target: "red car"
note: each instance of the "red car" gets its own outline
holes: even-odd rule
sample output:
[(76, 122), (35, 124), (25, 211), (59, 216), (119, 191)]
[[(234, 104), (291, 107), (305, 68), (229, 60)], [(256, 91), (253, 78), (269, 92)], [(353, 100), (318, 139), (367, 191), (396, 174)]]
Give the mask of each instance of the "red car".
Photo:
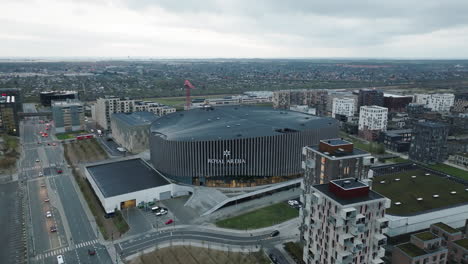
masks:
[(169, 219), (169, 220), (165, 222), (166, 225), (171, 224), (174, 222), (173, 219)]
[(60, 168), (59, 170), (58, 168), (57, 173), (61, 174), (63, 172)]

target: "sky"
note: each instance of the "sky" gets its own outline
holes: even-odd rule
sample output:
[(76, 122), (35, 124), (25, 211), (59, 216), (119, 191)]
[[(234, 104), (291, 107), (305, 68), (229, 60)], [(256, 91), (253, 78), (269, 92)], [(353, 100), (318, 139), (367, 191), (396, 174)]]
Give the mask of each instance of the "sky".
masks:
[(341, 58), (345, 57), (354, 58), (468, 58), (468, 0), (325, 0), (112, 0), (0, 0), (0, 57), (129, 57), (224, 58)]

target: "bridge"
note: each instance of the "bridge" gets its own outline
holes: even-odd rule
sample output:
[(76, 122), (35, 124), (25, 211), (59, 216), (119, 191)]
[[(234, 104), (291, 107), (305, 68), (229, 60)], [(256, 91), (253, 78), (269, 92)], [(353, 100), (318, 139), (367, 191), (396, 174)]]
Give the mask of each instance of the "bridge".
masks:
[(21, 118), (28, 117), (34, 117), (39, 116), (52, 117), (52, 112), (18, 112), (18, 116)]

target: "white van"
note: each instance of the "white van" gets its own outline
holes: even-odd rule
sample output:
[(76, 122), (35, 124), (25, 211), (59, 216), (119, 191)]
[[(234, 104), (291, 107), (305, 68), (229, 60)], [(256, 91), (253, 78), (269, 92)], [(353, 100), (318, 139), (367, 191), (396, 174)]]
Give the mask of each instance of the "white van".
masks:
[(59, 264), (63, 264), (64, 263), (63, 256), (62, 255), (58, 255), (57, 258), (57, 263)]

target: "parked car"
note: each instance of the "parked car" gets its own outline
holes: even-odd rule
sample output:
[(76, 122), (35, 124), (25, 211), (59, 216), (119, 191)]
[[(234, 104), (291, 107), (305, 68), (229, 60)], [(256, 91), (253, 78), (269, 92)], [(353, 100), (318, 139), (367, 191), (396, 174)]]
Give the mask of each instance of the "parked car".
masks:
[(162, 209), (156, 212), (156, 216), (160, 216), (165, 215), (169, 212), (166, 210)]
[(161, 208), (157, 206), (155, 206), (150, 209), (154, 212), (159, 212)]
[(57, 173), (61, 174), (62, 172), (63, 174), (63, 170), (61, 169), (57, 169)]
[(42, 177), (43, 175), (43, 173), (41, 172), (39, 172), (39, 177)]
[(57, 230), (56, 226), (51, 226), (50, 228), (50, 232), (56, 232)]
[(48, 198), (44, 199), (44, 202), (50, 202), (50, 200), (51, 199)]
[(173, 219), (170, 219), (164, 223), (167, 225), (172, 224), (174, 222)]
[(289, 200), (288, 203), (290, 206), (294, 206), (299, 204), (300, 203), (296, 200)]
[(88, 250), (88, 255), (92, 256), (96, 254), (96, 251), (93, 249), (88, 249), (87, 252)]
[(57, 258), (57, 263), (59, 264), (63, 264), (64, 263), (63, 256), (62, 255), (58, 255)]
[(52, 143), (53, 146), (57, 146), (56, 145), (55, 141), (54, 143)]
[(51, 211), (46, 211), (46, 217), (48, 218), (52, 217)]
[(36, 162), (39, 162), (41, 160), (37, 159), (36, 158)]

